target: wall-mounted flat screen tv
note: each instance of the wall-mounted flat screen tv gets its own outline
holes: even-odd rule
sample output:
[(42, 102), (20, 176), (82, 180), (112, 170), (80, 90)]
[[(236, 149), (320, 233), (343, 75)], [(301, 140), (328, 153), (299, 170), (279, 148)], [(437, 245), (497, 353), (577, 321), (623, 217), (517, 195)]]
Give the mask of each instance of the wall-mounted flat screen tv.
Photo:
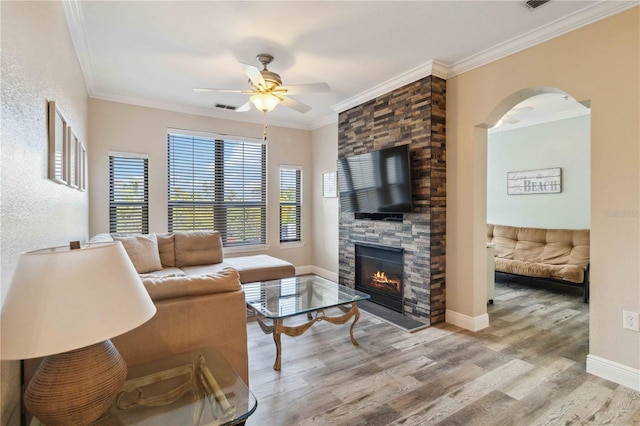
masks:
[(357, 213), (407, 213), (412, 211), (412, 199), (410, 161), (408, 145), (402, 145), (368, 153), (353, 156), (338, 160), (338, 183), (341, 211)]

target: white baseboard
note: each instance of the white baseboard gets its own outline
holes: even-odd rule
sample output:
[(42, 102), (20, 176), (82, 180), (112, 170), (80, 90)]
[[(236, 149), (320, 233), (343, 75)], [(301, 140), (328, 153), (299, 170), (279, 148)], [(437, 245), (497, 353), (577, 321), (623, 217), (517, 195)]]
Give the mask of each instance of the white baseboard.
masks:
[(622, 364), (593, 355), (589, 354), (586, 361), (586, 371), (589, 373), (619, 384), (630, 388), (636, 391), (640, 391), (640, 370), (632, 368)]
[(313, 274), (317, 275), (326, 279), (334, 282), (338, 282), (339, 278), (337, 273), (326, 270), (313, 265), (304, 266), (296, 267), (296, 276), (300, 275)]
[(311, 265), (306, 265), (308, 266), (296, 266), (295, 269), (295, 274), (296, 276), (312, 274), (314, 273), (313, 270), (315, 267)]
[(489, 318), (488, 314), (484, 314), (477, 317), (472, 317), (450, 310), (445, 310), (445, 322), (474, 332), (489, 327)]

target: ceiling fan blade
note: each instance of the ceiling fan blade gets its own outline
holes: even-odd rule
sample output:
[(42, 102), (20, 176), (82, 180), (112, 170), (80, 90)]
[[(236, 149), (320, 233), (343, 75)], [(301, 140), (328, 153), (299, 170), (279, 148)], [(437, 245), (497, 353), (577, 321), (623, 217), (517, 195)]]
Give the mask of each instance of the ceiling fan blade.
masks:
[(255, 87), (266, 87), (266, 83), (259, 69), (251, 65), (240, 63), (240, 65), (243, 70)]
[(282, 92), (284, 94), (291, 95), (309, 93), (318, 93), (329, 92), (331, 87), (326, 83), (310, 83), (308, 84), (302, 84), (286, 86), (281, 86), (273, 90), (276, 93)]
[(251, 101), (247, 101), (246, 103), (235, 109), (235, 112), (245, 112), (250, 110), (252, 105)]
[(193, 91), (200, 92), (219, 92), (234, 93), (238, 93), (251, 94), (256, 92), (250, 90), (228, 89), (205, 88), (194, 88)]
[(292, 109), (301, 113), (305, 113), (313, 109), (309, 106), (286, 96), (278, 95), (278, 96), (281, 100), (281, 104)]
[(507, 116), (503, 116), (502, 119), (502, 121), (510, 124), (515, 124), (519, 122), (521, 120), (516, 119), (512, 117)]

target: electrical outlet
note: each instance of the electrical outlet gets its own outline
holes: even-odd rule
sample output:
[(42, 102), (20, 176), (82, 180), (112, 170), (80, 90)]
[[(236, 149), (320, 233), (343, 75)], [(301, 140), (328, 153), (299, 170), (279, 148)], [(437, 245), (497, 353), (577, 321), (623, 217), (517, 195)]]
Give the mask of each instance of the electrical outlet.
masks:
[(623, 328), (634, 331), (640, 331), (640, 314), (635, 312), (627, 311), (623, 311)]

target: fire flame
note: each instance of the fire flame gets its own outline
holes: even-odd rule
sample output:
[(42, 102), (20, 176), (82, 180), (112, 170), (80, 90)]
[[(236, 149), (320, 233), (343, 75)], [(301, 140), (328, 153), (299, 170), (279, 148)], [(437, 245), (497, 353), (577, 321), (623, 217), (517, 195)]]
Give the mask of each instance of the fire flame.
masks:
[(374, 284), (379, 284), (387, 286), (394, 287), (396, 291), (400, 292), (400, 284), (399, 280), (393, 279), (387, 277), (386, 273), (382, 271), (378, 271), (370, 276)]

